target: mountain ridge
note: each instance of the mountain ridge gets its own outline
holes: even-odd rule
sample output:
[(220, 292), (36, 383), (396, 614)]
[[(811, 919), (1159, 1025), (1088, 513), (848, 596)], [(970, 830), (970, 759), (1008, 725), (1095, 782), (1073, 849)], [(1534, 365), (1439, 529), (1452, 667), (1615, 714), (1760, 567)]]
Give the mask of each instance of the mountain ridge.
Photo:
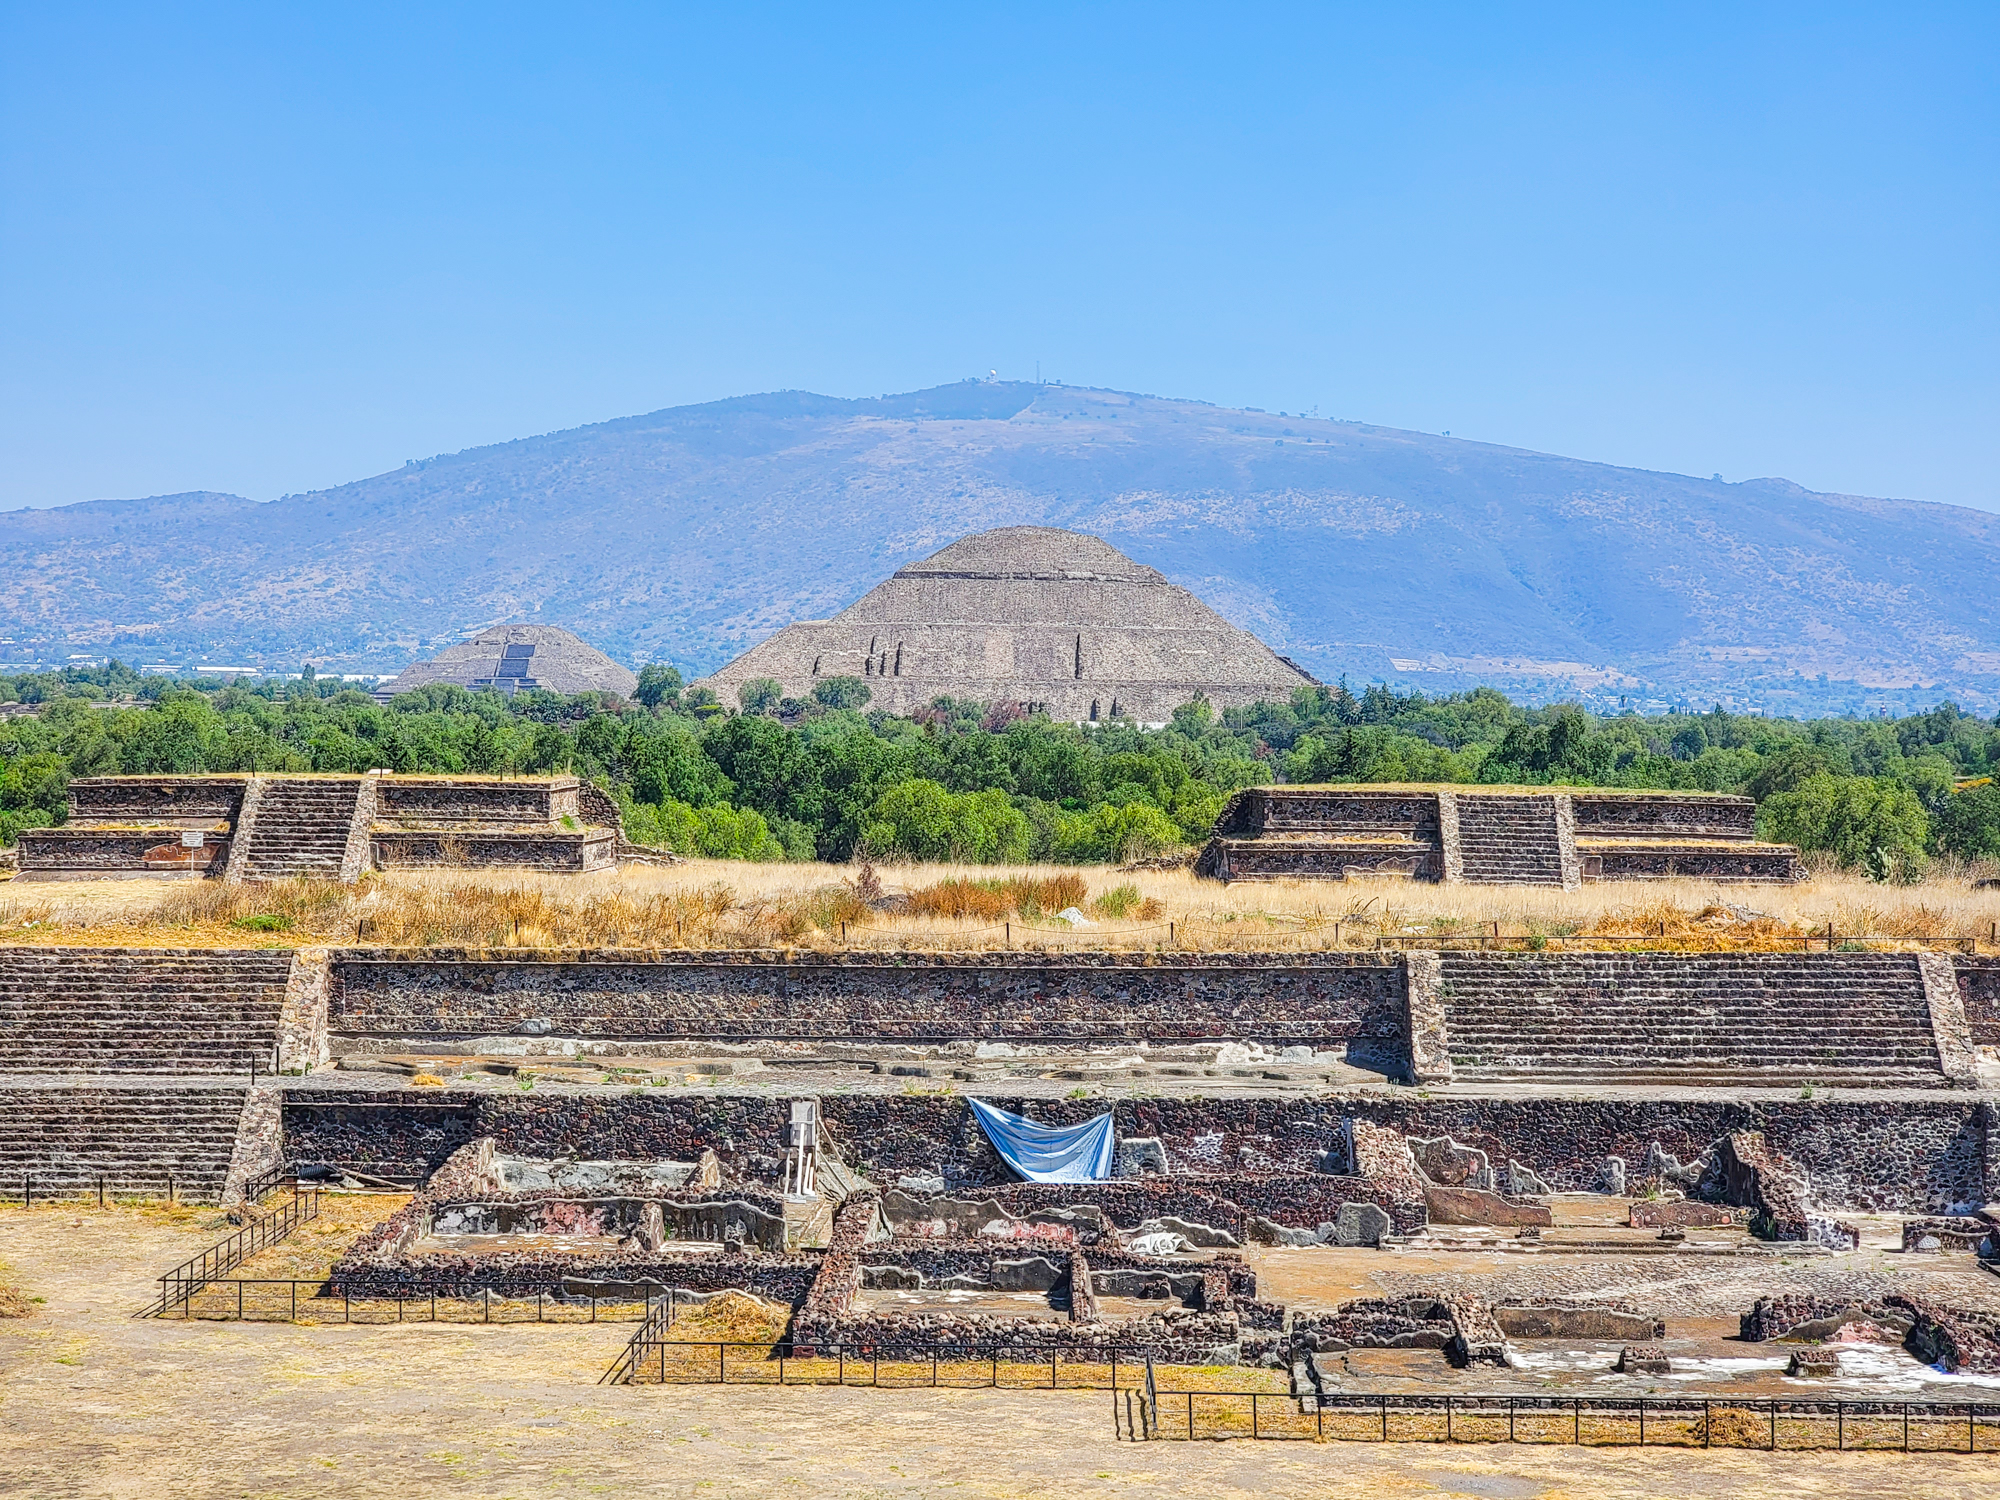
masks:
[(1345, 673), (1440, 689), (1482, 680), (1538, 696), (1716, 697), (1791, 709), (1954, 693), (1969, 706), (2000, 704), (2000, 515), (1932, 502), (1818, 493), (1779, 478), (1727, 484), (1398, 429), (1065, 386), (969, 382), (871, 399), (779, 391), (663, 410), (441, 455), (344, 485), (264, 503), (210, 491), (0, 513), (0, 630), (14, 645), (109, 651), (167, 661), (219, 652), (347, 670), (395, 670), (421, 651), (506, 619), (566, 625), (625, 661), (662, 657), (704, 674), (787, 622), (836, 614), (899, 566), (968, 533), (1016, 523), (1090, 531), (1164, 573), (1325, 680)]

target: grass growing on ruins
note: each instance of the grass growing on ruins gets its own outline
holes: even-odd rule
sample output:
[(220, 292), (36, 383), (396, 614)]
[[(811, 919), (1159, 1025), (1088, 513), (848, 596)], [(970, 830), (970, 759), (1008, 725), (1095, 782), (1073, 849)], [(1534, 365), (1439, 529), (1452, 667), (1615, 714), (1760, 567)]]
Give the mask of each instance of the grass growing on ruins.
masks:
[[(914, 865), (884, 867), (694, 861), (672, 867), (633, 866), (583, 877), (469, 871), (391, 872), (348, 886), (293, 880), (261, 886), (123, 881), (7, 885), (0, 893), (0, 943), (167, 947), (432, 946), (487, 948), (837, 948), (990, 951), (1007, 947), (1077, 951), (1175, 948), (1186, 951), (1358, 950), (1501, 933), (1519, 947), (1570, 945), (1593, 936), (1624, 939), (1615, 946), (1700, 951), (1798, 951), (1806, 939), (1870, 939), (1893, 945), (1972, 937), (1989, 953), (2000, 917), (2000, 891), (1974, 891), (1964, 879), (1942, 875), (1911, 885), (1883, 884), (1825, 869), (1797, 887), (1728, 886), (1696, 880), (1594, 884), (1574, 892), (1538, 887), (1448, 887), (1395, 879), (1219, 884), (1182, 870)], [(1087, 913), (1090, 925), (1076, 928), (1055, 914), (1072, 905)]]

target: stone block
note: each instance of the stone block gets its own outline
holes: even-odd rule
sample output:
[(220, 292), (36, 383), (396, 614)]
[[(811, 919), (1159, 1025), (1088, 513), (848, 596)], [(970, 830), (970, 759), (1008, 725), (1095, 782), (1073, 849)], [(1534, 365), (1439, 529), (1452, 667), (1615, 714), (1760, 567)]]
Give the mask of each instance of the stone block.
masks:
[(1114, 1175), (1123, 1178), (1136, 1178), (1150, 1173), (1166, 1176), (1170, 1170), (1167, 1155), (1163, 1143), (1156, 1137), (1127, 1137), (1119, 1140), (1116, 1145)]
[(1423, 1189), (1426, 1209), (1432, 1223), (1451, 1225), (1480, 1225), (1514, 1227), (1551, 1227), (1553, 1222), (1550, 1210), (1545, 1206), (1510, 1202), (1498, 1194), (1470, 1188), (1448, 1188), (1431, 1185)]
[(1628, 1374), (1665, 1375), (1671, 1373), (1671, 1363), (1663, 1347), (1655, 1343), (1628, 1345), (1622, 1348), (1615, 1368), (1618, 1373)]
[(1812, 1346), (1795, 1349), (1791, 1353), (1786, 1372), (1790, 1377), (1830, 1377), (1838, 1374), (1838, 1358), (1836, 1349), (1823, 1346)]
[(1249, 1228), (1250, 1238), (1259, 1243), (1276, 1246), (1305, 1247), (1322, 1243), (1317, 1230), (1281, 1225), (1266, 1217), (1258, 1216), (1251, 1220)]
[(1174, 1216), (1159, 1216), (1146, 1219), (1132, 1233), (1139, 1234), (1165, 1232), (1178, 1235), (1197, 1248), (1239, 1248), (1240, 1243), (1236, 1236), (1224, 1229)]
[(1384, 1236), (1392, 1233), (1393, 1225), (1388, 1213), (1375, 1203), (1342, 1203), (1334, 1220), (1331, 1243), (1345, 1247), (1378, 1247)]
[(1448, 1187), (1469, 1187), (1490, 1189), (1493, 1185), (1491, 1168), (1487, 1153), (1479, 1148), (1462, 1145), (1448, 1135), (1434, 1138), (1411, 1137), (1409, 1142), (1413, 1155), (1424, 1174), (1431, 1182)]
[(1531, 1169), (1516, 1161), (1509, 1160), (1506, 1176), (1506, 1192), (1518, 1196), (1545, 1196), (1553, 1191), (1549, 1184)]

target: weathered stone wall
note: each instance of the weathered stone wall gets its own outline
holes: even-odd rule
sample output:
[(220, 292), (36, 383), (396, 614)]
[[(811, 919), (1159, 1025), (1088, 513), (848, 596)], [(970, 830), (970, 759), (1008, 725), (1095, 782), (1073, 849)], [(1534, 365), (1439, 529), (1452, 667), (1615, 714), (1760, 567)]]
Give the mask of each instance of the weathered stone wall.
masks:
[(1968, 1099), (1803, 1099), (1739, 1103), (1722, 1099), (1596, 1100), (1543, 1098), (1353, 1101), (1347, 1111), (1417, 1136), (1450, 1135), (1461, 1144), (1485, 1150), (1497, 1169), (1517, 1160), (1558, 1191), (1589, 1191), (1600, 1187), (1608, 1157), (1619, 1157), (1630, 1182), (1642, 1173), (1653, 1142), (1683, 1163), (1691, 1162), (1721, 1138), (1739, 1130), (1762, 1130), (1773, 1146), (1809, 1172), (1814, 1201), (1825, 1208), (1891, 1212), (1943, 1212), (1988, 1198), (1987, 1142), (1992, 1106)]
[(402, 1092), (295, 1090), (286, 1093), (284, 1108), (285, 1161), (295, 1166), (330, 1163), (396, 1182), (421, 1183), (455, 1151), (483, 1133), (479, 1127), (482, 1101), (418, 1103)]
[(578, 780), (573, 776), (521, 779), (477, 779), (384, 776), (379, 789), (378, 816), (384, 820), (429, 825), (463, 823), (517, 823), (546, 824), (579, 815)]
[(1804, 879), (1804, 870), (1796, 850), (1788, 846), (1761, 846), (1737, 849), (1691, 845), (1662, 848), (1656, 845), (1622, 845), (1607, 841), (1587, 840), (1577, 846), (1584, 880), (1699, 879), (1728, 883), (1789, 884)]
[[(1733, 1131), (1758, 1130), (1809, 1173), (1815, 1202), (1829, 1209), (1936, 1214), (1987, 1202), (1990, 1105), (1958, 1099), (1782, 1100), (1751, 1104), (1715, 1099), (1654, 1100), (1533, 1098), (1322, 1099), (993, 1100), (1000, 1106), (1054, 1125), (1074, 1124), (1111, 1108), (1120, 1135), (1160, 1137), (1176, 1177), (1165, 1179), (1172, 1191), (1211, 1193), (1283, 1222), (1318, 1223), (1325, 1203), (1298, 1198), (1288, 1175), (1320, 1174), (1329, 1198), (1369, 1199), (1347, 1158), (1347, 1119), (1367, 1120), (1419, 1138), (1445, 1135), (1486, 1152), (1497, 1170), (1518, 1161), (1559, 1192), (1600, 1189), (1608, 1157), (1618, 1156), (1630, 1182), (1642, 1176), (1651, 1144), (1688, 1164)], [(399, 1095), (350, 1095), (336, 1105), (320, 1093), (293, 1092), (286, 1103), (287, 1158), (293, 1162), (338, 1161), (401, 1180), (426, 1173), (475, 1135), (491, 1135), (508, 1155), (691, 1160), (712, 1146), (735, 1181), (777, 1182), (781, 1177), (787, 1101), (739, 1096), (504, 1097), (420, 1107), (397, 1102)], [(887, 1187), (904, 1174), (942, 1175), (951, 1191), (1013, 1182), (960, 1096), (833, 1095), (820, 1099), (824, 1126), (844, 1158)]]
[(1092, 954), (792, 954), (764, 951), (715, 952), (459, 953), (391, 954), (347, 949), (335, 954), (330, 1023), (336, 1033), (379, 1036), (469, 1036), (510, 1032), (526, 1020), (547, 1020), (557, 1036), (621, 1038), (1095, 1041), (1233, 1039), (1326, 1045), (1350, 1041), (1393, 1055), (1406, 1036), (1401, 961), (1372, 955)]
[(235, 821), (247, 779), (242, 776), (121, 776), (78, 779), (68, 783), (70, 820), (88, 822), (149, 822), (201, 828), (217, 822)]
[(1955, 959), (1957, 983), (1974, 1042), (1982, 1046), (2000, 1046), (2000, 957), (1960, 955)]
[(580, 830), (539, 829), (533, 832), (484, 829), (378, 829), (370, 835), (374, 867), (384, 869), (408, 868), (517, 867), (560, 873), (578, 873), (612, 867), (615, 863), (615, 834), (605, 830)]
[(201, 831), (201, 845), (190, 848), (177, 825), (140, 830), (71, 827), (23, 830), (20, 836), (19, 871), (23, 880), (65, 875), (71, 878), (95, 878), (127, 874), (207, 876), (225, 867), (231, 843), (229, 835)]
[(1755, 839), (1756, 804), (1752, 798), (1720, 794), (1678, 794), (1666, 792), (1613, 792), (1578, 790), (1570, 793), (1577, 835), (1628, 835)]

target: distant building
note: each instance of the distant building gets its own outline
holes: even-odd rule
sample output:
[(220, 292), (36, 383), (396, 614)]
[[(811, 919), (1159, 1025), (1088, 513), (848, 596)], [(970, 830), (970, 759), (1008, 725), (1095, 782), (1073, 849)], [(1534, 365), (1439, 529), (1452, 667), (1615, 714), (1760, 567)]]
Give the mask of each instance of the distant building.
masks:
[(512, 625), (486, 630), (470, 641), (447, 649), (430, 659), (412, 664), (378, 692), (385, 697), (440, 683), (472, 689), (489, 689), (507, 693), (540, 688), (562, 694), (609, 692), (628, 698), (637, 688), (637, 676), (567, 630), (551, 626)]
[(1096, 536), (1052, 528), (1011, 527), (970, 536), (900, 571), (832, 620), (794, 623), (746, 652), (705, 681), (725, 705), (737, 706), (739, 689), (751, 679), (775, 679), (788, 696), (803, 698), (825, 677), (858, 676), (871, 688), (870, 706), (905, 715), (943, 695), (984, 702), (1016, 701), (1066, 722), (1102, 721), (1117, 716), (1158, 724), (1199, 692), (1218, 708), (1284, 697), (1315, 680), (1153, 569), (1133, 561)]

